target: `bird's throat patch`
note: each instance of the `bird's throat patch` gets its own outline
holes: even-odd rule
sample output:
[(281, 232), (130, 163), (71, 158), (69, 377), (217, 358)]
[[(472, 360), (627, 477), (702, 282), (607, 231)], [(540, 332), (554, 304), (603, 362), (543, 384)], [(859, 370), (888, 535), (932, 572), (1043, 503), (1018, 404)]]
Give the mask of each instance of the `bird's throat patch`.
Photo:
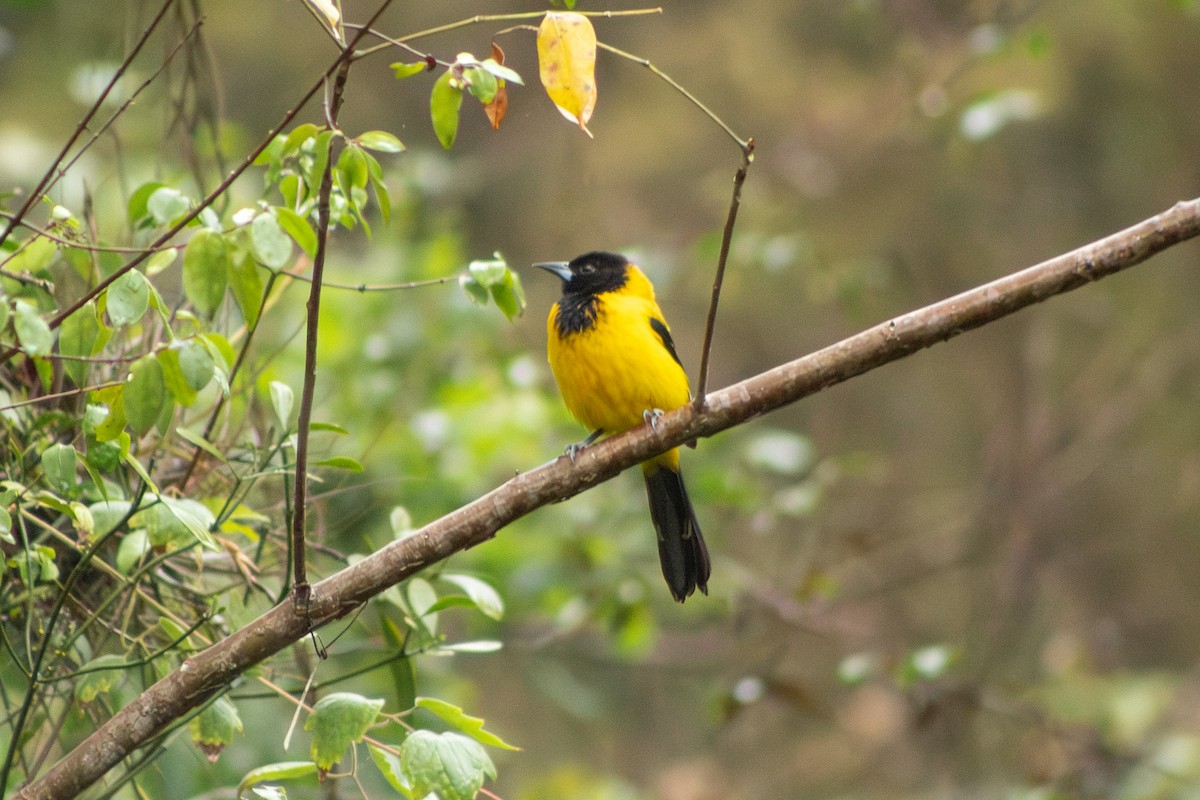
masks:
[(566, 294), (559, 301), (559, 309), (555, 321), (555, 325), (560, 338), (586, 331), (595, 327), (600, 311), (600, 296), (593, 294)]

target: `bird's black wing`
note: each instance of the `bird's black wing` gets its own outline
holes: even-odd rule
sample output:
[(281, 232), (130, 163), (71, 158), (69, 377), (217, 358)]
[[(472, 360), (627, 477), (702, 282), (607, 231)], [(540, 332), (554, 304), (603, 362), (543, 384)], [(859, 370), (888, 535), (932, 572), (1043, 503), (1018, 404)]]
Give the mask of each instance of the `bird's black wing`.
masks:
[(665, 323), (654, 317), (649, 317), (650, 327), (655, 331), (664, 347), (670, 354), (675, 361), (682, 367), (682, 363), (676, 351), (672, 337)]

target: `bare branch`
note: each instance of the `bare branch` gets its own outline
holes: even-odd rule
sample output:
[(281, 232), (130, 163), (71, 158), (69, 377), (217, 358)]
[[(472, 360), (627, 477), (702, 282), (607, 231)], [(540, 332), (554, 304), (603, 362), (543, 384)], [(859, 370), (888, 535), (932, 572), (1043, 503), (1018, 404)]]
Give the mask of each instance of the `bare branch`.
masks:
[(564, 457), (513, 478), (480, 498), (313, 586), (307, 615), (297, 613), (293, 596), (239, 631), (199, 653), (134, 699), (42, 776), (16, 794), (23, 799), (73, 797), (174, 722), (222, 690), (242, 672), (306, 635), (310, 620), (315, 626), (343, 617), (380, 592), (429, 565), (493, 537), (504, 526), (546, 504), (570, 497), (609, 479), (626, 468), (696, 438), (710, 436), (853, 377), (1054, 296), (1130, 267), (1180, 242), (1200, 235), (1200, 199), (1181, 203), (1130, 228), (1066, 254), (918, 310), (893, 318), (833, 345), (708, 395), (702, 411), (691, 404), (661, 416), (654, 428), (642, 426), (589, 447), (572, 462)]

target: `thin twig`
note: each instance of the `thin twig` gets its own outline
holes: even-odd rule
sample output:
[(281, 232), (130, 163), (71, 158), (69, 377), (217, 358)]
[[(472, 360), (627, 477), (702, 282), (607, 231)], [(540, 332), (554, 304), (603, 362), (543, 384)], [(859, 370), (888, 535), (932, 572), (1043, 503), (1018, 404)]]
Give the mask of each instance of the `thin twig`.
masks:
[[(305, 609), (309, 590), (306, 573), (305, 547), (307, 499), (307, 471), (309, 432), (316, 378), (321, 288), (326, 259), (331, 212), (330, 203), (334, 159), (332, 150), (327, 158), (319, 189), (318, 202), (317, 248), (313, 260), (310, 292), (306, 307), (307, 315), (304, 379), (299, 412), (296, 451), (294, 496), (291, 538), (292, 542), (293, 588), (300, 610)], [(332, 88), (327, 113), (327, 122), (332, 129), (336, 129), (351, 61), (345, 60), (341, 64)]]
[(722, 239), (707, 317), (694, 402), (695, 407), (698, 411), (703, 408), (705, 401), (712, 343), (713, 343), (717, 311), (734, 228), (740, 204), (741, 191), (750, 165), (753, 160), (755, 142), (752, 136), (747, 141), (743, 153), (743, 161), (735, 175), (732, 197), (723, 232)]

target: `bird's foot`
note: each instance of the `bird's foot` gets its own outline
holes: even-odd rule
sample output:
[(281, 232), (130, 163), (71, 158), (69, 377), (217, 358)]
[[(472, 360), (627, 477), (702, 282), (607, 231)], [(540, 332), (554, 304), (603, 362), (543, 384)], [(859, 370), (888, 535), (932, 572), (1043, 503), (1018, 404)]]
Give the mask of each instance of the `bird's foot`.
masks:
[(649, 424), (652, 429), (656, 429), (658, 422), (665, 413), (662, 409), (655, 408), (653, 409), (648, 409), (643, 412), (643, 418), (645, 423)]
[(566, 447), (564, 453), (570, 460), (572, 464), (575, 464), (577, 454), (594, 442), (598, 438), (603, 434), (603, 429), (598, 429), (591, 434), (583, 441), (571, 444)]

